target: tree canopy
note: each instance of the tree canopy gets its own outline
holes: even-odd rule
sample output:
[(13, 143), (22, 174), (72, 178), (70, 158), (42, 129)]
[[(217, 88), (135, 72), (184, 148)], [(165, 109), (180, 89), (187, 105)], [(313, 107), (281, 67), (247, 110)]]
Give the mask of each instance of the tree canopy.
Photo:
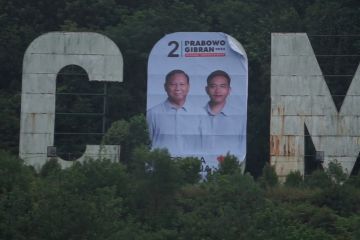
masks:
[(274, 184), (275, 171), (270, 167), (265, 167), (263, 177), (257, 181), (249, 174), (243, 174), (233, 157), (227, 155), (218, 170), (199, 182), (200, 159), (179, 159), (174, 161), (166, 150), (151, 151), (142, 147), (135, 149), (131, 157), (134, 164), (130, 166), (104, 159), (90, 159), (82, 163), (75, 163), (71, 168), (61, 169), (56, 160), (51, 160), (44, 165), (39, 173), (35, 171), (18, 158), (4, 151), (0, 151), (0, 239), (47, 239), (157, 239), (244, 239), (279, 239), (290, 240), (313, 239), (355, 240), (360, 237), (360, 187), (359, 175), (342, 181), (343, 172), (339, 164), (333, 163), (331, 169), (304, 177), (289, 177), (284, 185)]

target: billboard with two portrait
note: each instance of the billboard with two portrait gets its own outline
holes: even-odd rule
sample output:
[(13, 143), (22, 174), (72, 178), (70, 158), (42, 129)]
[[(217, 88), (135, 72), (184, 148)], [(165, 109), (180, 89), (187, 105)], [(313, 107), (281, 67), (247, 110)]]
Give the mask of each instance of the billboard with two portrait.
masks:
[(202, 159), (204, 169), (210, 169), (217, 168), (218, 162), (228, 153), (237, 157), (240, 162), (245, 161), (246, 151), (247, 96), (248, 92), (248, 61), (245, 51), (239, 42), (227, 34), (218, 32), (180, 32), (167, 35), (157, 42), (150, 53), (148, 65), (147, 110), (147, 119), (153, 148), (167, 148), (173, 157), (180, 157), (193, 156)]

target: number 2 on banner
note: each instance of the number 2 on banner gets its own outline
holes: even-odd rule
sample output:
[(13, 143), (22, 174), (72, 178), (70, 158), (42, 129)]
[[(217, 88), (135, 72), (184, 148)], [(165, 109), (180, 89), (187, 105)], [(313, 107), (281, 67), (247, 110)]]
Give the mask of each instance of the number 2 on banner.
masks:
[(169, 51), (168, 57), (179, 57), (179, 54), (175, 53), (178, 49), (179, 47), (179, 43), (176, 41), (170, 41), (168, 44), (168, 46), (172, 46), (172, 45), (174, 46), (170, 52)]

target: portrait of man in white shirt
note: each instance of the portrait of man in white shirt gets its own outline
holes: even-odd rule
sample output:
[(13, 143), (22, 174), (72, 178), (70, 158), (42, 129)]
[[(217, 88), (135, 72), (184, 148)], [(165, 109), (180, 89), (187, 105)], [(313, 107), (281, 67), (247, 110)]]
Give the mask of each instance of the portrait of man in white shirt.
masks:
[(182, 155), (196, 152), (200, 150), (199, 123), (199, 119), (198, 115), (191, 105), (186, 102), (186, 100), (190, 87), (190, 80), (188, 75), (183, 70), (175, 69), (168, 73), (165, 78), (164, 88), (167, 94), (167, 99), (163, 102), (151, 108), (147, 112), (147, 120), (150, 136), (152, 143), (152, 149), (157, 148), (167, 148), (173, 156), (182, 156)]
[(201, 125), (202, 151), (211, 154), (215, 158), (219, 156), (224, 156), (228, 153), (235, 155), (240, 162), (244, 159), (246, 144), (246, 120), (246, 116), (242, 115), (240, 109), (228, 104), (227, 99), (231, 91), (231, 78), (225, 71), (217, 70), (211, 73), (207, 78), (207, 83), (205, 90), (209, 97), (209, 100), (204, 107), (206, 115), (201, 118)]

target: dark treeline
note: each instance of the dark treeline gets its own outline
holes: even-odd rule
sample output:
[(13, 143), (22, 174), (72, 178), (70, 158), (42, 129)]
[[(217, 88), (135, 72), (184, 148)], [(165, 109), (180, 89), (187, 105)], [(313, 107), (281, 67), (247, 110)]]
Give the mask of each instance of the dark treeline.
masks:
[(209, 175), (206, 181), (199, 181), (200, 160), (192, 158), (177, 160), (171, 159), (167, 152), (158, 150), (150, 152), (145, 148), (136, 148), (131, 157), (131, 164), (114, 163), (104, 159), (95, 161), (90, 159), (83, 163), (76, 162), (71, 168), (61, 169), (56, 160), (49, 160), (37, 174), (31, 167), (25, 166), (21, 160), (6, 152), (0, 150), (0, 239), (61, 240), (83, 239), (92, 240), (132, 239), (155, 240), (170, 239), (174, 240), (197, 239), (211, 240), (215, 239), (270, 240), (355, 240), (360, 238), (360, 176), (347, 179), (338, 163), (331, 163), (326, 171), (316, 171), (305, 179), (297, 172), (289, 174), (284, 184), (279, 186), (277, 177), (273, 169), (266, 164), (262, 176), (255, 181), (250, 174), (243, 175), (235, 158), (227, 155), (216, 172)]
[[(22, 62), (23, 55), (30, 42), (42, 34), (53, 31), (85, 31), (98, 32), (107, 36), (117, 44), (124, 57), (124, 82), (110, 87), (109, 93), (110, 100), (107, 128), (114, 121), (121, 119), (127, 120), (137, 114), (145, 112), (146, 95), (147, 62), (150, 51), (154, 44), (166, 34), (183, 31), (220, 31), (231, 35), (242, 43), (247, 53), (249, 60), (248, 156), (248, 171), (255, 176), (259, 176), (262, 168), (269, 157), (270, 76), (270, 40), (271, 32), (305, 32), (312, 36), (315, 50), (337, 54), (349, 51), (359, 53), (360, 43), (359, 37), (348, 38), (315, 37), (321, 35), (357, 35), (360, 31), (360, 5), (358, 0), (275, 0), (271, 1), (259, 0), (200, 0), (196, 1), (184, 0), (143, 0), (139, 1), (117, 0), (59, 0), (55, 1), (45, 0), (26, 1), (22, 0), (0, 0), (0, 130), (1, 134), (0, 147), (16, 155), (18, 148)], [(346, 83), (337, 81), (330, 82), (329, 86), (334, 95), (346, 94)], [(333, 61), (325, 60), (324, 65), (335, 74), (340, 71), (332, 66), (341, 63), (351, 66), (350, 62), (338, 59)], [(74, 106), (85, 111), (87, 107), (92, 108), (83, 98), (76, 106), (69, 101), (63, 104), (64, 109), (70, 111), (66, 106)], [(347, 70), (350, 75), (354, 73), (359, 60)], [(98, 128), (88, 123), (78, 120), (84, 128)], [(61, 121), (57, 119), (59, 129), (63, 128)], [(76, 121), (65, 121), (75, 124)], [(77, 90), (85, 87), (80, 85)]]

